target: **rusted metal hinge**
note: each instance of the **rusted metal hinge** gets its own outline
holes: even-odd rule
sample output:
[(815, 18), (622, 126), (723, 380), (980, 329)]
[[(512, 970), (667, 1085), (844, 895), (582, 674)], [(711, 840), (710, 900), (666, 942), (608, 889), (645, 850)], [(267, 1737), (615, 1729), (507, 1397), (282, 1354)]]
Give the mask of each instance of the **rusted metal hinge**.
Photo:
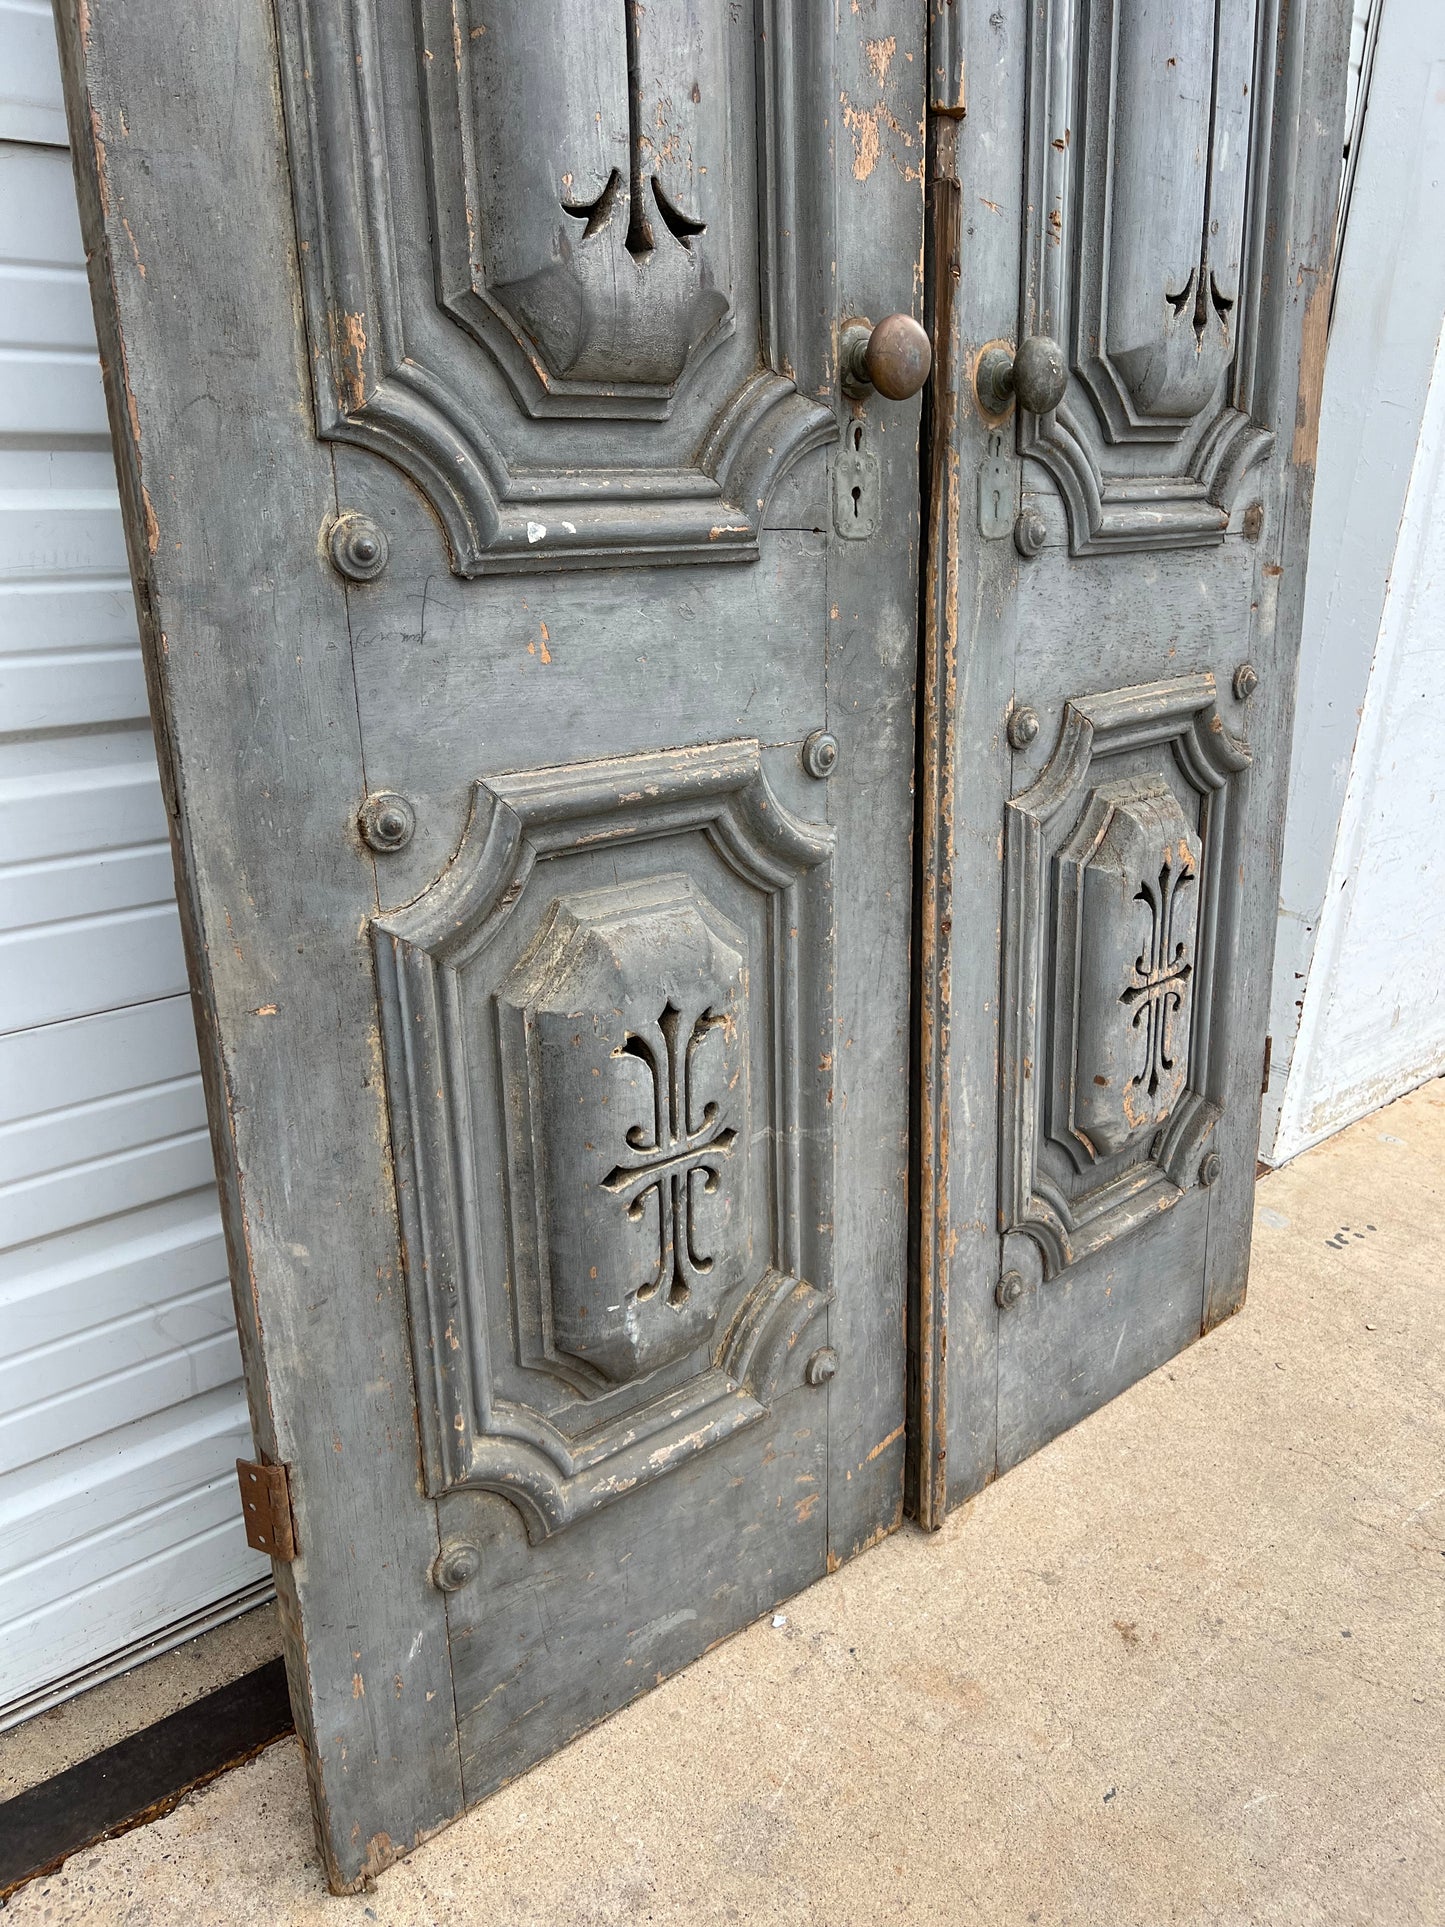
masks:
[(1272, 1062), (1272, 1035), (1267, 1035), (1265, 1040), (1262, 1071), (1261, 1095), (1268, 1093), (1270, 1086)]
[(290, 1562), (296, 1557), (297, 1549), (290, 1493), (288, 1469), (285, 1465), (237, 1459), (236, 1463), (247, 1543), (254, 1549), (282, 1562)]

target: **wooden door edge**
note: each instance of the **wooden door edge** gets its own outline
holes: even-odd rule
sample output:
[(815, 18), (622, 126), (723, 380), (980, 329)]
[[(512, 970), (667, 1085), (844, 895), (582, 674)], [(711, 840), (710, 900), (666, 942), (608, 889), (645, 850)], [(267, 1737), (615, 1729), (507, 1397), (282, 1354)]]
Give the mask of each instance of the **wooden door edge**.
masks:
[(957, 546), (960, 518), (957, 462), (951, 459), (959, 399), (954, 297), (961, 270), (961, 194), (956, 167), (959, 111), (930, 107), (927, 144), (926, 278), (928, 321), (935, 354), (922, 448), (923, 545), (920, 587), (920, 698), (918, 704), (915, 911), (915, 992), (910, 1264), (908, 1312), (908, 1448), (905, 1465), (905, 1508), (926, 1530), (941, 1527), (946, 1510), (947, 1425), (946, 1373), (950, 1132), (948, 1062), (953, 845), (953, 749), (958, 633)]

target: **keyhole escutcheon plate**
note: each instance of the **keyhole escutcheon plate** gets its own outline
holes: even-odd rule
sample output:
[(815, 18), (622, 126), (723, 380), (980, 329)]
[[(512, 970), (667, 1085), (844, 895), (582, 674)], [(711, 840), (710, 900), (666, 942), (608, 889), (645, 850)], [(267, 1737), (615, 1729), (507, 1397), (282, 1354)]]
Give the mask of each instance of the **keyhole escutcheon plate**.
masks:
[(881, 493), (878, 462), (868, 444), (868, 432), (863, 422), (854, 420), (845, 427), (842, 443), (834, 459), (833, 478), (833, 504), (835, 529), (841, 538), (853, 540), (867, 539), (877, 531), (881, 510)]
[(1016, 504), (1016, 470), (1006, 450), (1003, 433), (995, 430), (989, 432), (985, 454), (980, 466), (978, 481), (978, 517), (980, 534), (986, 539), (1000, 539), (1013, 533)]

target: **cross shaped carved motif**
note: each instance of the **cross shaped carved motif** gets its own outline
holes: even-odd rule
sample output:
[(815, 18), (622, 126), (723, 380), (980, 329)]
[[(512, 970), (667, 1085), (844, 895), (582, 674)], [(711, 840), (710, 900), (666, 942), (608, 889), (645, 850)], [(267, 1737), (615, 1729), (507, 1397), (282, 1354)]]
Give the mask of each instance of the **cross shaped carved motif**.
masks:
[(656, 1269), (636, 1290), (635, 1297), (645, 1301), (662, 1292), (668, 1304), (679, 1307), (688, 1300), (693, 1284), (713, 1269), (713, 1256), (699, 1249), (695, 1212), (696, 1190), (711, 1196), (719, 1190), (723, 1166), (735, 1146), (737, 1131), (723, 1125), (720, 1105), (714, 1098), (698, 1102), (696, 1057), (707, 1035), (729, 1020), (708, 1008), (694, 1021), (683, 1043), (681, 1011), (669, 1000), (658, 1021), (662, 1052), (646, 1037), (630, 1032), (618, 1054), (636, 1058), (649, 1072), (652, 1091), (652, 1120), (629, 1128), (625, 1138), (636, 1159), (613, 1167), (601, 1184), (624, 1201), (629, 1220), (641, 1222), (649, 1197), (655, 1197), (658, 1220), (658, 1259)]
[(1182, 911), (1181, 894), (1195, 883), (1194, 869), (1186, 856), (1165, 856), (1156, 879), (1146, 878), (1133, 899), (1146, 905), (1150, 920), (1149, 935), (1133, 966), (1130, 982), (1119, 999), (1132, 1013), (1132, 1026), (1146, 1040), (1143, 1065), (1131, 1081), (1133, 1086), (1145, 1086), (1151, 1098), (1157, 1093), (1163, 1075), (1174, 1070), (1176, 1050), (1173, 1028), (1192, 969), (1184, 941), (1175, 939), (1176, 911)]

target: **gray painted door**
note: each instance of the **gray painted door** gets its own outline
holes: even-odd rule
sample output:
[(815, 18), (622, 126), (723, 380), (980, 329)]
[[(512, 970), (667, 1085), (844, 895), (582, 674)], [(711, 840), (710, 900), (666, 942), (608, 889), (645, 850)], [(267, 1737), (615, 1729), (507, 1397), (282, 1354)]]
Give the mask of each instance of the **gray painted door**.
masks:
[(1330, 273), (1349, 9), (1337, 0), (1212, 0), (1168, 9), (1133, 0), (1044, 0), (992, 10), (936, 2), (931, 159), (936, 305), (934, 553), (927, 594), (918, 1158), (922, 1210), (915, 1380), (918, 1511), (930, 1522), (1240, 1306), (1247, 1264), (1280, 839)]
[(742, 3), (277, 0), (77, 5), (61, 29), (84, 215), (182, 894), (256, 1441), (288, 1473), (299, 1555), (276, 1572), (291, 1679), (330, 1880), (346, 1889), (578, 1731), (893, 1527), (902, 1507), (913, 720), (919, 529), (917, 401), (883, 400), (923, 380), (916, 330), (842, 332), (922, 303), (924, 0), (832, 16), (803, 0)]

